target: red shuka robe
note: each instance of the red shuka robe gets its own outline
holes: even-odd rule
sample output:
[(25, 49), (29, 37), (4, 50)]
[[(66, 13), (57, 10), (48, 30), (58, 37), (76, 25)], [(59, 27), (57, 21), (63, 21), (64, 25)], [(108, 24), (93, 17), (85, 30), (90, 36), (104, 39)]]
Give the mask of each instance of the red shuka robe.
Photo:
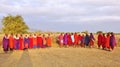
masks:
[(102, 38), (103, 36), (102, 35), (98, 35), (98, 46), (102, 45)]
[(102, 48), (106, 48), (106, 37), (104, 35), (102, 38)]
[(72, 41), (70, 33), (68, 36), (68, 44), (69, 46), (72, 45)]
[(78, 43), (78, 35), (76, 34), (74, 34), (74, 40), (75, 38), (74, 44), (77, 45)]
[(42, 37), (37, 37), (37, 43), (42, 49), (43, 47), (43, 41)]
[(24, 37), (20, 37), (19, 40), (20, 48), (18, 49), (23, 50), (24, 49), (23, 38)]

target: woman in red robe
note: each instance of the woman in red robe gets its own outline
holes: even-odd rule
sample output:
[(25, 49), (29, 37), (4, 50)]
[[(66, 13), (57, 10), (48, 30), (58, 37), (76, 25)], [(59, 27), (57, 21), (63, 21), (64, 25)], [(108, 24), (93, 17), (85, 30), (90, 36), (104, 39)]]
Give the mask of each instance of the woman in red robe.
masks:
[(23, 50), (24, 48), (24, 43), (23, 45), (24, 42), (22, 34), (21, 34), (19, 38), (20, 48), (18, 49)]
[(37, 37), (37, 44), (38, 48), (41, 47), (39, 48), (43, 48), (43, 40), (41, 36), (41, 35), (40, 33)]
[(102, 36), (103, 38), (102, 33), (99, 33), (98, 38), (98, 48), (100, 48), (102, 44)]
[(34, 48), (33, 47), (33, 38), (31, 34), (30, 34), (29, 38), (30, 42), (30, 49)]

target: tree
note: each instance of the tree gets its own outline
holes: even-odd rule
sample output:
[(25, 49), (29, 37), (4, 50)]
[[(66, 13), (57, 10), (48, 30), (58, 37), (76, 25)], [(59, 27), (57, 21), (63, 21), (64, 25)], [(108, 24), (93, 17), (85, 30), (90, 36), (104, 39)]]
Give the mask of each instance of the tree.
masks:
[(25, 23), (23, 19), (20, 15), (15, 15), (17, 16), (8, 15), (10, 16), (3, 17), (2, 22), (3, 28), (2, 26), (2, 31), (5, 33), (15, 33), (13, 34), (18, 33), (26, 33), (29, 28), (28, 27)]

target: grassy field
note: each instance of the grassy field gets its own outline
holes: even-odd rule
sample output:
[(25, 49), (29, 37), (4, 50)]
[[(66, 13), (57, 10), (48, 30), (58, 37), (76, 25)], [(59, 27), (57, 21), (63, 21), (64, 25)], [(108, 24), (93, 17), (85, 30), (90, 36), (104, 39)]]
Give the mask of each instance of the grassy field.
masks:
[[(69, 48), (59, 48), (57, 43), (56, 42), (56, 35), (53, 34), (52, 36), (53, 38), (53, 42), (52, 46), (54, 47), (42, 49), (30, 49), (26, 51), (23, 51), (17, 50), (13, 52), (8, 52), (6, 55), (3, 51), (1, 47), (0, 48), (0, 67), (119, 67), (120, 65), (120, 49), (119, 44), (120, 46), (119, 41), (120, 35), (116, 35), (117, 42), (117, 46), (114, 51), (111, 52), (100, 49), (97, 49), (97, 47), (93, 48), (80, 48), (82, 47), (76, 48), (71, 47)], [(2, 38), (3, 35), (2, 34), (0, 38)], [(97, 46), (96, 43), (95, 41), (95, 46)], [(96, 35), (95, 36), (96, 38)]]

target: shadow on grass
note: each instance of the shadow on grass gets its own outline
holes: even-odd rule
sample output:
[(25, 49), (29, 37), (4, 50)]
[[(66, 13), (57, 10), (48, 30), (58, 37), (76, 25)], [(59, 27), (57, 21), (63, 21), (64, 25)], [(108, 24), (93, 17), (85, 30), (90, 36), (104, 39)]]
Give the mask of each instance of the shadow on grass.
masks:
[(33, 67), (29, 54), (30, 53), (26, 50), (24, 51), (23, 51), (22, 55), (17, 65), (17, 67)]

